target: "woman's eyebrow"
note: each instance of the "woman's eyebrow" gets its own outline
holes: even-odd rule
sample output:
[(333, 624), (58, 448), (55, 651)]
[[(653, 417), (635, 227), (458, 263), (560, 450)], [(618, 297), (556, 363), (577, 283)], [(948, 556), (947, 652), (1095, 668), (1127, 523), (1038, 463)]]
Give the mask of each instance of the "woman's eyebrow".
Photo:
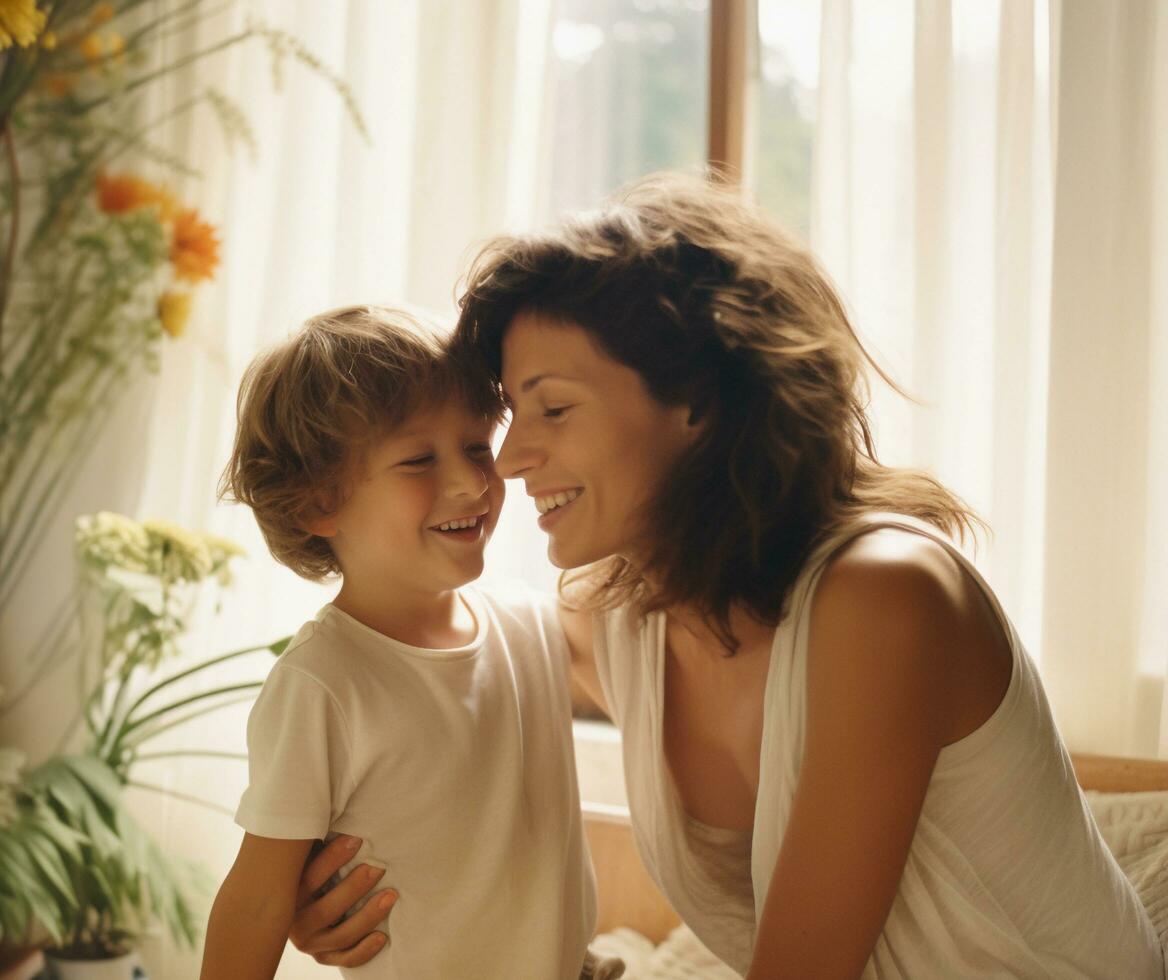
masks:
[[(575, 379), (565, 376), (548, 373), (531, 376), (520, 384), (520, 392), (527, 393), (536, 387), (545, 380), (550, 380), (563, 381), (576, 384), (582, 383)], [(510, 400), (508, 393), (504, 389), (503, 393), (504, 397)]]

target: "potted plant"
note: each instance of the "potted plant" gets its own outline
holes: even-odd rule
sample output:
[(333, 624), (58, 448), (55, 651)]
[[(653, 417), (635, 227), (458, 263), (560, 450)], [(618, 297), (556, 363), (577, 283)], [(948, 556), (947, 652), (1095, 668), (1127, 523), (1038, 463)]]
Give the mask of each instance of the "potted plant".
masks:
[(76, 556), (85, 615), (97, 618), (94, 681), (65, 742), (79, 729), (76, 750), (53, 756), (25, 773), (21, 754), (9, 749), (0, 753), (0, 889), (0, 941), (17, 949), (38, 935), (45, 949), (49, 974), (67, 980), (144, 977), (134, 946), (146, 925), (160, 922), (178, 943), (193, 946), (198, 934), (194, 896), (211, 888), (206, 876), (194, 865), (164, 854), (128, 811), (123, 797), (126, 785), (167, 792), (134, 779), (135, 762), (156, 755), (210, 754), (245, 760), (243, 753), (207, 753), (197, 748), (161, 753), (145, 752), (159, 735), (207, 713), (254, 696), (263, 680), (211, 685), (191, 693), (190, 686), (227, 661), (262, 652), (281, 654), (289, 638), (221, 654), (158, 679), (160, 668), (175, 657), (205, 583), (230, 584), (230, 561), (243, 553), (230, 541), (161, 521), (135, 522), (118, 514), (102, 513), (77, 519)]

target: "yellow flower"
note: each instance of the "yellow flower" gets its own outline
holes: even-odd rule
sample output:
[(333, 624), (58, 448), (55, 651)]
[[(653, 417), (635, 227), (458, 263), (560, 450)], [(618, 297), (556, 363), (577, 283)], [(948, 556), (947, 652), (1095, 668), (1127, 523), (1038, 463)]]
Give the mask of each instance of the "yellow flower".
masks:
[(156, 204), (159, 208), (159, 213), (162, 220), (171, 222), (180, 209), (178, 202), (168, 188), (161, 186), (154, 186), (154, 197), (151, 203)]
[(44, 50), (51, 51), (56, 49), (58, 42), (57, 35), (52, 31), (47, 31), (42, 35), (40, 40), (41, 46)]
[(212, 573), (214, 565), (209, 548), (199, 533), (165, 520), (154, 519), (141, 522), (151, 541), (154, 570), (161, 576), (174, 581), (198, 582)]
[(120, 58), (124, 52), (125, 46), (124, 38), (119, 33), (111, 32), (107, 37), (107, 50), (110, 55), (116, 58)]
[(8, 48), (14, 44), (21, 47), (27, 47), (31, 45), (45, 26), (46, 15), (35, 8), (35, 0), (0, 0), (0, 50)]
[(175, 339), (180, 338), (185, 331), (190, 317), (193, 298), (191, 293), (183, 292), (167, 291), (161, 295), (158, 301), (158, 313), (162, 327), (169, 336)]
[(91, 65), (99, 64), (104, 56), (105, 50), (104, 45), (100, 36), (91, 32), (83, 38), (79, 44), (79, 48)]
[(112, 3), (106, 2), (101, 2), (96, 5), (91, 12), (91, 23), (96, 26), (107, 22), (113, 18), (116, 12)]
[(170, 255), (177, 277), (181, 280), (192, 282), (211, 278), (219, 261), (218, 249), (220, 244), (213, 226), (200, 220), (196, 209), (181, 210), (175, 217)]
[(150, 538), (144, 528), (130, 518), (113, 512), (100, 512), (96, 514), (79, 516), (75, 522), (75, 544), (78, 555), (87, 566), (102, 571), (113, 566), (132, 572), (149, 573)]

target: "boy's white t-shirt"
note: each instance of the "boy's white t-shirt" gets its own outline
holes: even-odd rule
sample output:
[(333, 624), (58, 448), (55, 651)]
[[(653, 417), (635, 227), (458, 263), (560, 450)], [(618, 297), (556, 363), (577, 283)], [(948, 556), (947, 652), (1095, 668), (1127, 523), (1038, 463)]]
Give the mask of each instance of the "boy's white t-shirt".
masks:
[(341, 833), (359, 836), (364, 844), (342, 873), (365, 861), (388, 868), (376, 888), (393, 888), (401, 895), (390, 916), (377, 925), (390, 935), (390, 945), (361, 968), (342, 968), (343, 976), (418, 980), (577, 979), (596, 922), (595, 880), (583, 832), (573, 750), (567, 649), (552, 599), (521, 589), (491, 592), (470, 588), (460, 591), (478, 621), (474, 641), (461, 649), (427, 650), (398, 642), (358, 622), (330, 603), (300, 629), (269, 675), (250, 714), (247, 729), (250, 780), (234, 818), (253, 835), (279, 839), (329, 839)]

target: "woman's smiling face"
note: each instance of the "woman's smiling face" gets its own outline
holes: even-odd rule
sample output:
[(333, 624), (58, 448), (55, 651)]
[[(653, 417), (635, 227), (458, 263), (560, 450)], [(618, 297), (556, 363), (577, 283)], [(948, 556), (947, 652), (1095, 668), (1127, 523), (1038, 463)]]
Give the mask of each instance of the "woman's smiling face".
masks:
[(559, 568), (577, 567), (614, 554), (631, 556), (641, 529), (641, 513), (656, 496), (668, 472), (697, 435), (697, 427), (689, 423), (689, 407), (663, 405), (648, 392), (639, 373), (605, 354), (583, 327), (522, 311), (509, 323), (502, 345), (502, 382), (512, 419), (495, 464), (504, 478), (522, 478), (539, 511), (539, 525), (549, 536), (549, 559)]

